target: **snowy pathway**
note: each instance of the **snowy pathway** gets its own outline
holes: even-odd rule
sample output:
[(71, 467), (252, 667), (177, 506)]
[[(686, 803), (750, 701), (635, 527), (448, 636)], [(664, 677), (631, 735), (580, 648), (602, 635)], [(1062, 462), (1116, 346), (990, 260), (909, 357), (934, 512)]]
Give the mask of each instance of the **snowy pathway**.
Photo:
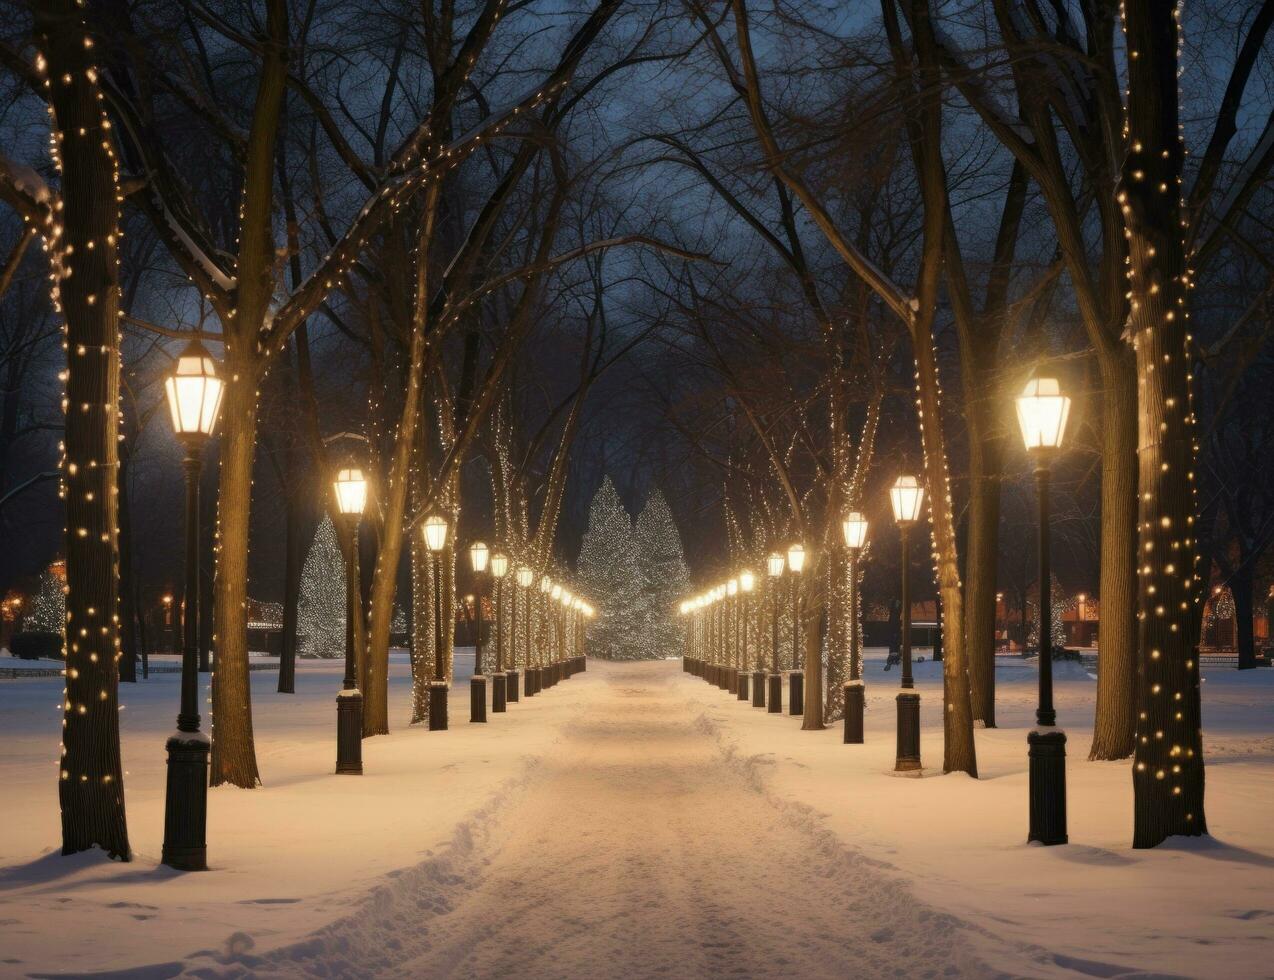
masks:
[(985, 975), (957, 919), (924, 906), (868, 860), (843, 848), (799, 813), (773, 803), (754, 786), (745, 766), (731, 764), (700, 724), (701, 713), (687, 696), (677, 664), (608, 667), (567, 683), (590, 685), (549, 756), (461, 828), (451, 845), (377, 890), (364, 906), (303, 942), (239, 964), (261, 976), (538, 977), (799, 977)]

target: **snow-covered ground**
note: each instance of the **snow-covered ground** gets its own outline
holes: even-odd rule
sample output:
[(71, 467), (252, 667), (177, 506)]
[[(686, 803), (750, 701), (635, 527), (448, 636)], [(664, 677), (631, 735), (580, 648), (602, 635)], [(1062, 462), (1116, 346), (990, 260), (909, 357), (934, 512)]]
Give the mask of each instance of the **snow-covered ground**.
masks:
[(59, 856), (56, 787), (60, 683), (55, 677), (0, 681), (0, 976), (120, 970), (129, 976), (707, 976), (1025, 975), (1030, 976), (1269, 976), (1274, 885), (1274, 671), (1211, 671), (1204, 686), (1210, 840), (1141, 852), (1131, 850), (1131, 781), (1126, 763), (1087, 763), (1094, 683), (1079, 669), (1057, 680), (1059, 720), (1069, 733), (1070, 846), (1026, 846), (1026, 730), (1031, 718), (1036, 673), (1029, 665), (1009, 660), (998, 670), (1000, 729), (977, 733), (982, 780), (940, 775), (939, 665), (918, 664), (926, 779), (892, 778), (895, 672), (869, 653), (867, 745), (841, 745), (839, 728), (801, 733), (798, 720), (750, 708), (665, 661), (631, 665), (590, 662), (589, 670), (481, 725), (469, 725), (464, 672), (452, 692), (452, 731), (437, 734), (406, 726), (410, 685), (405, 658), (396, 654), (391, 674), (391, 735), (364, 742), (364, 777), (332, 776), (339, 662), (302, 662), (295, 695), (277, 695), (273, 671), (251, 674), (262, 789), (210, 791), (210, 872), (182, 875), (157, 866), (162, 833), (164, 738), (172, 726), (178, 690), (175, 673), (122, 688), (127, 802), (135, 861), (125, 866), (94, 855)]

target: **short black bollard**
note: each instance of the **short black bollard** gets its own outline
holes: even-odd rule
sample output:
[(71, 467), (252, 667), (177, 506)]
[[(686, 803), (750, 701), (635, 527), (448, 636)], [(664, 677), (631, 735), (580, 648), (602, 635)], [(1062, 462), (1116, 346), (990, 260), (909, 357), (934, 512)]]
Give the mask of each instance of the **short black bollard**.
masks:
[(760, 670), (756, 670), (751, 674), (752, 690), (752, 707), (765, 707), (765, 698), (766, 694), (765, 689), (765, 673)]
[(515, 670), (506, 671), (506, 701), (509, 703), (517, 703), (519, 700), (519, 672)]
[(362, 774), (363, 768), (361, 756), (363, 701), (362, 693), (356, 689), (346, 689), (337, 694), (338, 721), (336, 774)]
[(849, 681), (844, 684), (843, 692), (844, 696), (844, 729), (843, 740), (844, 744), (862, 744), (864, 740), (864, 712), (865, 690), (862, 681)]
[(1064, 844), (1068, 842), (1067, 823), (1065, 756), (1066, 735), (1059, 729), (1034, 730), (1028, 734), (1029, 776), (1029, 840), (1046, 845)]
[(919, 713), (920, 695), (913, 692), (902, 692), (897, 695), (897, 725), (896, 772), (918, 772), (921, 770)]
[(790, 715), (795, 716), (803, 715), (804, 707), (804, 675), (802, 671), (793, 670), (789, 673), (790, 693)]
[(781, 673), (770, 673), (768, 677), (767, 705), (769, 713), (782, 713), (782, 692), (783, 678)]
[(749, 700), (749, 673), (745, 671), (737, 671), (736, 685), (737, 689), (737, 699), (745, 702)]
[(431, 681), (429, 688), (429, 731), (448, 730), (448, 685), (445, 681)]
[(471, 707), (471, 723), (483, 723), (487, 722), (486, 709), (486, 677), (482, 675), (473, 675), (470, 681)]
[(505, 713), (506, 707), (507, 677), (502, 671), (492, 675), (492, 713)]

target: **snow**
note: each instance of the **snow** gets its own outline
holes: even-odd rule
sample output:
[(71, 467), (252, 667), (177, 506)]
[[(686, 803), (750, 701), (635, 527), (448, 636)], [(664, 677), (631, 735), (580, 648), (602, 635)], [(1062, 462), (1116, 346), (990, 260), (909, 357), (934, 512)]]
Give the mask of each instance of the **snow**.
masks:
[(681, 672), (679, 662), (599, 663), (480, 725), (468, 724), (468, 666), (457, 669), (446, 734), (408, 727), (410, 685), (405, 653), (391, 657), (391, 735), (364, 741), (364, 777), (333, 776), (336, 696), (344, 666), (337, 661), (301, 661), (295, 695), (277, 695), (272, 671), (251, 674), (262, 789), (209, 791), (209, 872), (183, 875), (157, 866), (162, 832), (164, 749), (178, 700), (177, 674), (122, 687), (125, 782), (135, 860), (125, 866), (93, 853), (64, 858), (57, 853), (58, 678), (0, 682), (0, 740), (7, 820), (0, 841), (0, 975), (117, 970), (136, 976), (711, 976), (1026, 975), (1030, 976), (1267, 975), (1268, 920), (1274, 916), (1274, 778), (1274, 671), (1208, 671), (1205, 693), (1209, 825), (1216, 837), (1142, 852), (1131, 850), (1131, 782), (1127, 763), (1087, 763), (1095, 684), (1085, 676), (1056, 678), (1058, 721), (1069, 735), (1070, 846), (1026, 846), (1026, 733), (1031, 726), (1036, 673), (1026, 660), (1004, 661), (997, 673), (1000, 728), (977, 731), (981, 780), (941, 775), (940, 663), (915, 665), (922, 708), (924, 778), (891, 780), (897, 668), (884, 673), (882, 651), (868, 651), (866, 744), (843, 746), (839, 727), (803, 733), (795, 717), (768, 714)]

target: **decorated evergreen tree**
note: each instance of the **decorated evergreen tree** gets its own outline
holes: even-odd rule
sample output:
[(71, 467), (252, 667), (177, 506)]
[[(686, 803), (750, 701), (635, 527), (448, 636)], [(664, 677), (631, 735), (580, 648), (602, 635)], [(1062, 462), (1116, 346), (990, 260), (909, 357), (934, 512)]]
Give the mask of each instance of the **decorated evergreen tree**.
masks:
[(656, 489), (651, 492), (636, 522), (634, 534), (642, 583), (640, 639), (644, 658), (653, 659), (681, 654), (683, 639), (682, 625), (674, 610), (675, 605), (690, 590), (689, 573), (684, 560), (680, 535), (662, 492)]
[(583, 539), (577, 570), (581, 591), (598, 609), (598, 615), (587, 626), (587, 643), (590, 654), (616, 660), (635, 660), (648, 655), (641, 637), (643, 627), (644, 589), (632, 521), (624, 507), (611, 480), (607, 476), (590, 504), (589, 527)]
[(317, 530), (303, 566), (298, 607), (298, 628), (301, 652), (304, 656), (328, 658), (344, 657), (345, 648), (345, 614), (346, 594), (344, 561), (331, 518), (325, 517)]
[(43, 632), (63, 634), (66, 624), (66, 599), (64, 578), (49, 567), (42, 573), (36, 590), (31, 599), (23, 620), (23, 630), (30, 632)]

